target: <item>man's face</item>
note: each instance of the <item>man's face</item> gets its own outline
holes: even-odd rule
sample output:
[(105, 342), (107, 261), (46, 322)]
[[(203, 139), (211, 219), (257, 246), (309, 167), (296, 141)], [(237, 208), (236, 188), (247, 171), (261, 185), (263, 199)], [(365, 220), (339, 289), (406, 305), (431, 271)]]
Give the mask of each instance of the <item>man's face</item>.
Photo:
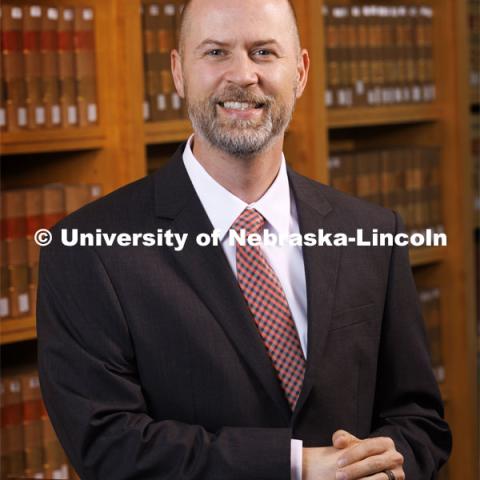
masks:
[(184, 37), (181, 61), (175, 51), (173, 55), (173, 66), (175, 82), (180, 95), (185, 96), (189, 113), (194, 129), (216, 147), (231, 155), (239, 157), (250, 157), (261, 152), (269, 146), (274, 138), (283, 133), (291, 119), (296, 99), (303, 92), (308, 66), (308, 54), (300, 51), (289, 6), (285, 0), (197, 0), (191, 4), (184, 30)]

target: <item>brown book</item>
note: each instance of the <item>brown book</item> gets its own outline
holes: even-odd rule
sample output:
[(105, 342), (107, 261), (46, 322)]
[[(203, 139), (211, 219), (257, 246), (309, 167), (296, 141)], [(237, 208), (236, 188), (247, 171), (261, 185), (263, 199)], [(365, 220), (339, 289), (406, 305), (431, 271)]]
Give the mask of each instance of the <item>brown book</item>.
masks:
[(338, 29), (334, 21), (332, 9), (331, 7), (324, 5), (323, 8), (323, 13), (325, 25), (325, 39), (326, 73), (326, 82), (325, 103), (328, 108), (335, 107), (337, 106), (336, 101), (337, 91), (340, 81), (340, 75), (338, 53), (340, 42)]
[(22, 31), (23, 23), (23, 12), (21, 7), (10, 5), (3, 5), (2, 8), (2, 68), (5, 81), (6, 97), (6, 121), (8, 130), (13, 131), (27, 127), (26, 89)]
[(64, 128), (73, 126), (78, 124), (77, 90), (76, 83), (76, 73), (74, 43), (74, 25), (75, 9), (68, 7), (59, 7), (58, 29), (57, 36), (59, 85), (60, 95), (61, 123)]
[(43, 401), (41, 400), (40, 408), (41, 410), (42, 435), (43, 457), (43, 469), (45, 474), (45, 478), (68, 478), (72, 480), (72, 475), (69, 476), (69, 469), (67, 459), (54, 430)]
[(175, 48), (175, 39), (176, 5), (168, 0), (164, 0), (160, 3), (159, 28), (157, 32), (158, 49), (160, 57), (160, 78), (161, 92), (166, 103), (166, 107), (162, 114), (162, 120), (166, 120), (177, 119), (181, 117), (181, 102), (175, 89), (171, 72), (170, 61), (170, 55), (173, 48)]
[[(0, 122), (0, 131), (4, 131), (7, 130), (7, 123), (6, 106), (7, 102), (6, 95), (7, 91), (5, 83), (5, 75), (3, 61), (4, 42), (3, 35), (0, 35), (0, 50), (2, 57), (0, 60)], [(3, 15), (2, 7), (0, 4), (0, 19)], [(3, 30), (3, 24), (2, 26), (2, 32)], [(0, 24), (1, 26), (1, 19)]]
[(144, 86), (147, 107), (144, 110), (144, 118), (153, 121), (157, 121), (161, 119), (161, 114), (166, 108), (166, 101), (164, 96), (161, 96), (160, 87), (160, 74), (161, 70), (160, 59), (160, 54), (158, 48), (157, 33), (159, 29), (160, 19), (160, 9), (158, 5), (147, 3), (143, 5), (143, 40), (145, 87)]
[(421, 58), (420, 62), (422, 67), (422, 78), (420, 79), (422, 91), (422, 101), (427, 102), (431, 102), (435, 100), (436, 94), (433, 58), (433, 7), (425, 5), (419, 8), (419, 24), (421, 24), (422, 36), (422, 40), (418, 54)]
[(347, 6), (337, 6), (332, 8), (333, 21), (338, 31), (339, 46), (337, 51), (339, 67), (339, 82), (336, 99), (336, 105), (340, 107), (351, 107), (353, 103), (353, 88), (352, 67), (350, 47), (350, 31), (351, 27), (350, 10)]
[(96, 68), (94, 14), (94, 8), (76, 7), (74, 17), (74, 39), (76, 86), (79, 126), (85, 126), (96, 124), (98, 120), (98, 114), (96, 84)]
[(412, 39), (411, 60), (413, 64), (413, 81), (411, 87), (411, 100), (414, 104), (422, 101), (422, 84), (424, 76), (424, 66), (423, 57), (419, 54), (423, 40), (423, 30), (419, 15), (419, 7), (414, 5), (409, 7), (408, 11), (409, 17), (409, 21), (411, 25)]
[(394, 200), (395, 196), (395, 164), (390, 149), (384, 149), (379, 151), (379, 160), (380, 180), (381, 202), (382, 206), (391, 209), (395, 209), (395, 204)]
[(29, 5), (23, 7), (23, 46), (25, 70), (27, 114), (27, 124), (28, 128), (33, 129), (45, 126), (46, 122), (46, 117), (42, 94), (41, 41), (42, 20), (44, 12), (41, 6), (37, 5)]
[(362, 14), (362, 10), (360, 6), (351, 6), (350, 11), (349, 38), (350, 38), (349, 46), (349, 50), (353, 88), (353, 96), (352, 103), (356, 106), (366, 106), (366, 86), (369, 82), (368, 42), (368, 34), (366, 25)]
[(43, 211), (42, 228), (50, 228), (63, 218), (65, 217), (64, 187), (60, 184), (49, 184), (42, 187), (43, 205)]
[(43, 474), (43, 463), (42, 428), (41, 395), (38, 375), (33, 369), (19, 376), (22, 384), (24, 445), (25, 470), (24, 475), (28, 477), (36, 477)]
[(397, 70), (398, 66), (397, 59), (396, 28), (397, 16), (397, 9), (394, 7), (385, 7), (381, 7), (381, 16), (383, 20), (382, 25), (382, 40), (383, 50), (382, 54), (384, 69), (384, 85), (382, 91), (382, 104), (390, 105), (396, 103), (396, 94)]
[(397, 76), (396, 97), (397, 103), (408, 103), (410, 100), (410, 90), (408, 86), (408, 57), (409, 39), (407, 9), (404, 5), (397, 8), (397, 19), (395, 23), (396, 27), (396, 46)]
[(57, 34), (58, 28), (59, 10), (55, 7), (44, 7), (41, 29), (41, 68), (42, 90), (42, 99), (45, 110), (46, 126), (51, 128), (61, 126), (60, 92), (59, 59), (58, 35)]
[(64, 210), (66, 215), (67, 215), (77, 210), (88, 203), (90, 200), (90, 188), (88, 185), (76, 184), (69, 185), (63, 185), (64, 193)]
[(3, 236), (3, 228), (0, 234), (0, 318), (8, 318), (11, 314), (10, 306), (9, 289), (9, 279), (7, 257), (7, 244), (5, 239)]
[(7, 190), (2, 193), (2, 227), (4, 234), (8, 275), (9, 280), (8, 283), (10, 312), (12, 317), (17, 317), (30, 313), (30, 307), (28, 273), (28, 251), (26, 233), (26, 213), (25, 194), (23, 190)]
[(24, 454), (23, 406), (22, 405), (22, 386), (21, 382), (17, 376), (7, 374), (3, 376), (1, 393), (2, 401), (2, 462), (3, 466), (2, 475), (13, 476), (23, 476), (25, 467)]

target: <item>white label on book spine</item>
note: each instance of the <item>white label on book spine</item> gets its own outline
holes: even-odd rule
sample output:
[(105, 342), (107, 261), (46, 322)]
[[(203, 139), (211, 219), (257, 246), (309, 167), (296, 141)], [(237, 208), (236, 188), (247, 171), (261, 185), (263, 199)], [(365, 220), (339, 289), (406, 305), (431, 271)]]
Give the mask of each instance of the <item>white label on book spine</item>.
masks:
[(5, 110), (4, 108), (0, 108), (0, 127), (5, 127), (6, 125), (6, 115)]
[(94, 16), (93, 9), (89, 8), (87, 8), (82, 11), (83, 20), (88, 21), (92, 21)]
[(11, 17), (14, 19), (20, 19), (23, 17), (22, 10), (21, 8), (17, 7), (12, 7), (11, 13)]
[(91, 197), (97, 198), (98, 197), (101, 195), (101, 187), (97, 185), (92, 185), (90, 189), (90, 193)]
[(25, 107), (19, 107), (17, 110), (17, 118), (18, 126), (22, 127), (27, 125), (27, 111)]
[(34, 474), (33, 478), (36, 479), (43, 479), (45, 478), (43, 473), (37, 473), (35, 474)]
[(159, 10), (159, 6), (154, 4), (151, 4), (149, 8), (149, 14), (152, 16), (158, 16), (160, 12)]
[(9, 314), (9, 302), (8, 298), (0, 298), (0, 317), (7, 317)]
[(333, 94), (331, 90), (326, 90), (325, 95), (325, 103), (327, 107), (331, 107), (333, 104)]
[(171, 4), (166, 4), (164, 8), (164, 14), (167, 16), (174, 16), (175, 14), (175, 5)]
[(148, 102), (146, 101), (144, 102), (143, 103), (143, 116), (144, 120), (146, 120), (150, 119), (150, 106)]
[(35, 376), (29, 377), (29, 386), (31, 389), (40, 387), (39, 386), (39, 381), (38, 377)]
[(59, 105), (52, 105), (51, 110), (51, 114), (52, 124), (56, 125), (60, 124), (61, 120), (61, 110)]
[(18, 308), (20, 313), (27, 313), (29, 310), (29, 298), (27, 293), (23, 293), (25, 294), (20, 294), (18, 297)]
[(41, 17), (41, 7), (37, 5), (30, 7), (30, 16), (34, 18), (38, 18)]
[(180, 110), (181, 108), (181, 99), (177, 93), (173, 93), (172, 96), (172, 106), (174, 110)]
[(420, 102), (421, 100), (421, 88), (418, 86), (414, 86), (412, 89), (412, 100), (415, 102)]
[(16, 380), (14, 380), (10, 383), (10, 387), (9, 389), (11, 393), (19, 393), (21, 390), (21, 386), (20, 381)]
[(87, 118), (89, 123), (96, 123), (97, 121), (97, 105), (95, 104), (88, 104), (87, 111)]
[(53, 20), (57, 20), (58, 18), (58, 9), (53, 7), (49, 7), (47, 11), (47, 15), (48, 19)]
[(39, 106), (35, 108), (35, 123), (38, 125), (44, 125), (46, 120), (45, 115), (45, 109), (43, 106)]
[(167, 104), (166, 100), (165, 95), (162, 94), (157, 96), (157, 109), (160, 111), (165, 111), (167, 107)]
[(67, 122), (72, 125), (77, 123), (77, 107), (74, 105), (69, 105), (67, 111)]
[(65, 21), (73, 21), (74, 17), (74, 10), (69, 8), (70, 9), (65, 9), (63, 12), (63, 16)]

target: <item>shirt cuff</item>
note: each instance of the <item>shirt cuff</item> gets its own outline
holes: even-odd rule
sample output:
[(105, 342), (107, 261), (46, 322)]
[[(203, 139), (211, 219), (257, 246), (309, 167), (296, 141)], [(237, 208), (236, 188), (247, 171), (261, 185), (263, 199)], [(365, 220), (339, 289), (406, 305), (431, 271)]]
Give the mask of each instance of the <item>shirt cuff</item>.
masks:
[(302, 473), (303, 451), (303, 441), (296, 439), (291, 439), (291, 480), (302, 480)]

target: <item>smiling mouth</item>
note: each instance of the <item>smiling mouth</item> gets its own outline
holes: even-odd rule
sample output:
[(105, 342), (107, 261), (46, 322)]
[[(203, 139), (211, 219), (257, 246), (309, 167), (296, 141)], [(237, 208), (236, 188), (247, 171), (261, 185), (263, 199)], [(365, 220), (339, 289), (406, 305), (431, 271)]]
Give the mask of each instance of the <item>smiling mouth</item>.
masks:
[(229, 110), (233, 110), (244, 111), (254, 109), (260, 109), (264, 107), (266, 105), (263, 103), (241, 102), (236, 102), (229, 101), (225, 102), (218, 102), (219, 105), (223, 108)]

